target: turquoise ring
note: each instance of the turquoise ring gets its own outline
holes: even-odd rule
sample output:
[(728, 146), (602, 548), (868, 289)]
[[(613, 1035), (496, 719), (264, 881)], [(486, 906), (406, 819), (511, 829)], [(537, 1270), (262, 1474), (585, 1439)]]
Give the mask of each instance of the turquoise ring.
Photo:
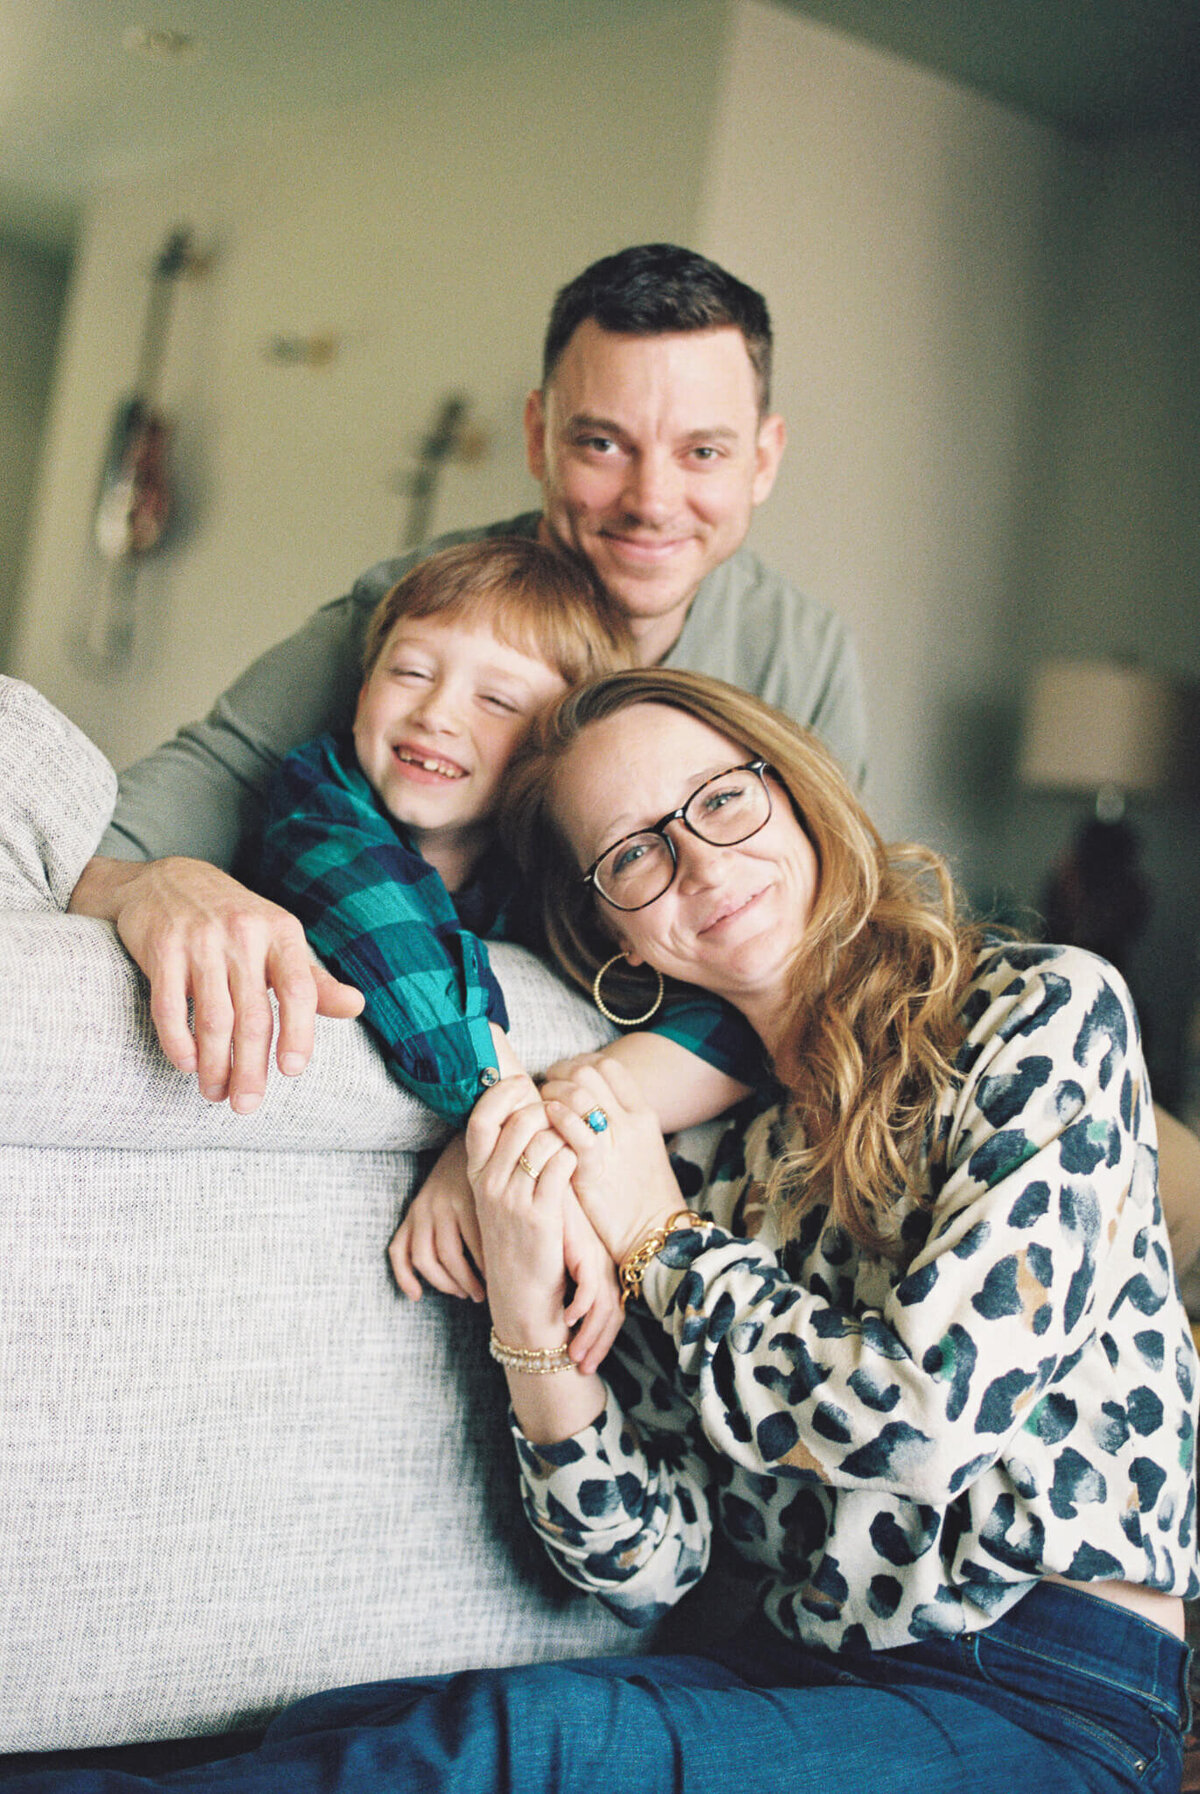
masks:
[(609, 1118), (602, 1107), (596, 1106), (586, 1114), (583, 1118), (590, 1129), (597, 1134), (601, 1134), (609, 1128)]

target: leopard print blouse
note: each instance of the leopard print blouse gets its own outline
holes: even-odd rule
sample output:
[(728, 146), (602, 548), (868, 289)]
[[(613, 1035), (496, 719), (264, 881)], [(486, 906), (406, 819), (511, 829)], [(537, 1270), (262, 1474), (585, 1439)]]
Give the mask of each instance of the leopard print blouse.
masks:
[(608, 1406), (595, 1425), (561, 1443), (533, 1445), (514, 1427), (527, 1513), (561, 1571), (634, 1625), (656, 1619), (702, 1576), (717, 1527), (756, 1576), (765, 1613), (789, 1637), (835, 1650), (885, 1647), (987, 1627), (1049, 1571), (1080, 1580), (1124, 1579), (1190, 1598), (1200, 1593), (1195, 1530), (1196, 1359), (1157, 1196), (1154, 1123), (1134, 1014), (1124, 985), (1106, 964), (1077, 949), (991, 943), (964, 999), (965, 1041), (938, 1113), (929, 1206), (912, 1200), (897, 1209), (899, 1260), (866, 1253), (816, 1210), (783, 1246), (759, 1197), (786, 1123), (780, 1108), (748, 1100), (734, 1116), (677, 1138), (676, 1168), (686, 1200), (714, 1223), (671, 1235), (604, 1368)]

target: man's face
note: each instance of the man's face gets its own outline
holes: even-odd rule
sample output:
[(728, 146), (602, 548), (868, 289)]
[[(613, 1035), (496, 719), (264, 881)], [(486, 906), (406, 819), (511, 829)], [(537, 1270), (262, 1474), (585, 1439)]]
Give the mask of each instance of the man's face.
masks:
[(545, 389), (531, 393), (525, 410), (529, 467), (543, 487), (545, 525), (553, 538), (589, 562), (599, 581), (631, 619), (643, 662), (660, 659), (675, 641), (700, 581), (734, 552), (745, 538), (754, 509), (771, 491), (785, 439), (782, 418), (759, 415), (755, 374), (741, 333), (733, 327), (653, 336), (614, 335), (588, 319), (575, 331)]

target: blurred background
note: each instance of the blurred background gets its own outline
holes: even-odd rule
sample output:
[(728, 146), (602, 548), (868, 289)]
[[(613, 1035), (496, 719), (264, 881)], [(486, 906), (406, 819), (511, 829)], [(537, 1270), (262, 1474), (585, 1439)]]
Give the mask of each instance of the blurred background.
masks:
[[(519, 428), (552, 292), (592, 259), (633, 241), (673, 239), (713, 256), (766, 293), (776, 322), (779, 402), (792, 438), (779, 483), (755, 524), (752, 545), (854, 625), (864, 664), (872, 732), (871, 805), (885, 832), (936, 842), (980, 909), (1017, 920), (1055, 905), (1060, 928), (1107, 926), (1139, 1000), (1157, 1097), (1200, 1121), (1200, 839), (1194, 723), (1200, 660), (1200, 31), (1195, 0), (265, 0), (0, 0), (0, 668), (37, 684), (123, 766), (194, 715), (252, 658), (412, 534), (490, 520), (535, 505)], [(131, 393), (152, 403), (171, 503), (161, 541), (131, 568), (98, 545), (97, 511)], [(1029, 733), (1048, 702), (1051, 752)]]

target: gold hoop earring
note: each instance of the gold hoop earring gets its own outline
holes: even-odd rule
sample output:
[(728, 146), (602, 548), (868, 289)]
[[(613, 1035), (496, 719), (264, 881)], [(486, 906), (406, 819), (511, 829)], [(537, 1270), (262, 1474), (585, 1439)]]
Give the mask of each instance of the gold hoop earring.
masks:
[(604, 975), (612, 966), (629, 958), (625, 952), (620, 952), (611, 957), (598, 971), (592, 985), (593, 999), (598, 1010), (607, 1019), (619, 1027), (631, 1028), (640, 1026), (652, 1018), (657, 1012), (662, 1003), (664, 994), (664, 981), (661, 973), (655, 968), (651, 968), (657, 981), (657, 990), (654, 1000), (644, 1014), (633, 1017), (617, 1015), (605, 1002), (601, 994), (601, 983)]

